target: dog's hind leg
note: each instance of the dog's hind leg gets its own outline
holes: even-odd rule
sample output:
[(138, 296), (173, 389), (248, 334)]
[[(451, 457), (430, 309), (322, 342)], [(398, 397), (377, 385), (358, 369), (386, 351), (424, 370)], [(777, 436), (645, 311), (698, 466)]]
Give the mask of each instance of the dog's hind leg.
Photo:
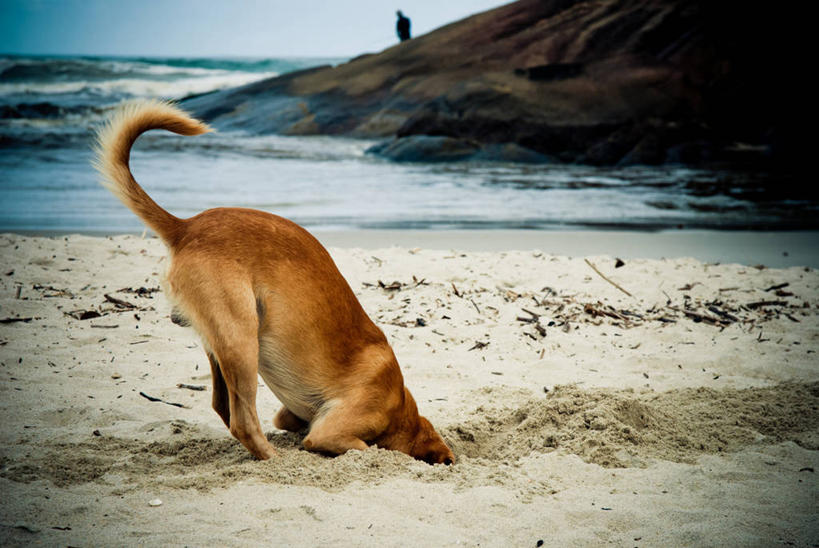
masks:
[(298, 432), (305, 428), (308, 423), (291, 412), (290, 410), (283, 406), (277, 413), (273, 419), (273, 423), (276, 428), (292, 432)]
[(212, 374), (213, 387), (212, 404), (213, 409), (218, 413), (227, 427), (230, 428), (230, 418), (229, 395), (227, 387), (219, 365), (214, 355), (209, 352), (207, 355), (210, 363)]
[(386, 416), (376, 411), (368, 410), (366, 405), (361, 405), (361, 400), (357, 398), (351, 398), (340, 401), (328, 402), (328, 411), (319, 411), (319, 416), (313, 421), (310, 431), (303, 441), (303, 445), (307, 450), (335, 454), (342, 454), (351, 449), (364, 450), (369, 446), (364, 440), (372, 439), (388, 425), (388, 420)]
[[(248, 285), (224, 283), (217, 285), (209, 281), (220, 277), (210, 275), (200, 266), (198, 270), (178, 268), (173, 279), (178, 299), (182, 302), (186, 313), (205, 341), (205, 345), (213, 356), (211, 361), (214, 379), (214, 407), (229, 427), (230, 432), (258, 459), (267, 459), (277, 454), (264, 435), (257, 415), (256, 402), (259, 354), (258, 333), (259, 320), (252, 288)], [(186, 298), (189, 294), (196, 298)]]
[(263, 434), (256, 410), (256, 397), (258, 381), (258, 342), (256, 337), (257, 327), (253, 325), (237, 333), (237, 324), (225, 325), (231, 322), (232, 318), (221, 325), (221, 329), (209, 339), (209, 345), (215, 356), (222, 374), (228, 395), (229, 430), (256, 458), (265, 459), (275, 456), (276, 452)]

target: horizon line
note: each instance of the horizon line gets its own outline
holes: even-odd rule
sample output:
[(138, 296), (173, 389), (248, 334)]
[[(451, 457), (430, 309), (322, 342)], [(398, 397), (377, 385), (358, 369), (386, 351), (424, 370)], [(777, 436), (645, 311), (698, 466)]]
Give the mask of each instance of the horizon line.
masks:
[(132, 54), (118, 53), (114, 54), (110, 53), (34, 53), (0, 52), (0, 57), (108, 57), (131, 58), (149, 58), (162, 59), (185, 58), (218, 59), (269, 59), (273, 58), (280, 59), (348, 59), (369, 53), (377, 53), (375, 52), (368, 52), (346, 55), (291, 54), (283, 55), (230, 54), (208, 55), (195, 54), (193, 55), (181, 54)]

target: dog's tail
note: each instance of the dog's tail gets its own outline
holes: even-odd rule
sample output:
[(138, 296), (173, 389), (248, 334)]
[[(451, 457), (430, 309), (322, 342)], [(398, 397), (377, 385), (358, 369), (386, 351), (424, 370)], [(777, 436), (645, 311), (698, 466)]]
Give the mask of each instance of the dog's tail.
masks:
[(155, 203), (134, 179), (129, 167), (130, 150), (137, 138), (144, 132), (154, 129), (163, 129), (182, 135), (196, 135), (212, 131), (207, 125), (193, 118), (177, 107), (167, 102), (155, 100), (149, 100), (129, 103), (121, 106), (97, 132), (96, 157), (93, 164), (102, 177), (101, 184), (106, 187), (163, 239), (170, 246), (181, 236), (185, 221), (174, 216)]

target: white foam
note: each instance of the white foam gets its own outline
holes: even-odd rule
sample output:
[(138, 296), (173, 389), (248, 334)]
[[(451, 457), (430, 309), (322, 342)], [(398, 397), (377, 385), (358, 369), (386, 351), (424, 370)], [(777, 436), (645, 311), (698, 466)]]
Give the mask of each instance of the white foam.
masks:
[[(126, 78), (103, 81), (79, 81), (44, 83), (25, 82), (13, 83), (0, 83), (0, 95), (39, 95), (88, 93), (100, 96), (113, 95), (125, 95), (137, 97), (158, 97), (176, 99), (189, 95), (243, 85), (256, 81), (276, 76), (277, 72), (257, 73), (240, 73), (225, 71), (212, 71), (201, 69), (194, 69), (202, 72), (203, 76), (184, 78), (170, 81), (134, 78)], [(189, 69), (185, 69), (186, 72), (194, 72)]]

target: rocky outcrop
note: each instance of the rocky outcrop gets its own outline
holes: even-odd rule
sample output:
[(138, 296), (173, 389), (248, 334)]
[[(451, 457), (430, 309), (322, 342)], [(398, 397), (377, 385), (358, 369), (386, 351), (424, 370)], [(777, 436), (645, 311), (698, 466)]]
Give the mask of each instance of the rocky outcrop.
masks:
[(550, 157), (512, 143), (492, 144), (483, 144), (472, 140), (441, 136), (417, 135), (411, 135), (379, 143), (367, 149), (368, 153), (384, 157), (397, 162), (445, 162), (467, 160), (497, 162), (534, 163), (548, 163), (554, 161)]
[[(764, 165), (788, 159), (794, 108), (783, 99), (782, 83), (791, 70), (787, 38), (779, 34), (776, 41), (761, 39), (760, 28), (776, 32), (778, 15), (744, 3), (740, 9), (731, 3), (664, 0), (522, 0), (449, 25), (376, 54), (361, 56), (339, 66), (313, 69), (191, 99), (186, 106), (218, 127), (263, 133), (318, 134), (405, 138), (420, 135), (449, 138), (435, 141), (414, 139), (408, 146), (473, 142), (481, 151), (512, 144), (558, 160), (596, 164), (720, 163)], [(378, 150), (386, 153), (402, 146), (392, 142)]]

